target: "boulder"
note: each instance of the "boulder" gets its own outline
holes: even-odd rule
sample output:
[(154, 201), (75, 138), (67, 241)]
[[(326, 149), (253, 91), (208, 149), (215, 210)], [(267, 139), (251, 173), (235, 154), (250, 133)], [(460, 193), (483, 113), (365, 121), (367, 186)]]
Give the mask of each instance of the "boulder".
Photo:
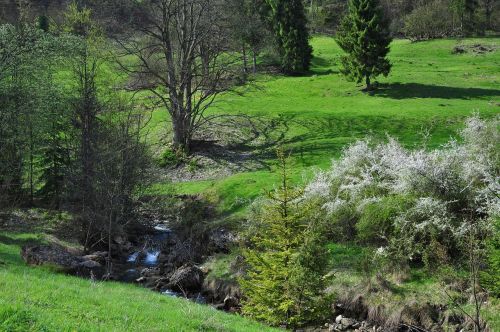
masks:
[(102, 279), (103, 276), (105, 272), (105, 267), (101, 263), (91, 260), (87, 260), (78, 264), (78, 265), (75, 270), (76, 271), (76, 275), (82, 277), (87, 277), (95, 279)]
[(220, 253), (229, 253), (231, 247), (237, 243), (238, 239), (233, 233), (223, 228), (214, 230), (210, 233), (209, 238), (209, 251), (216, 253), (222, 252)]
[(89, 255), (83, 257), (74, 255), (69, 252), (64, 247), (54, 244), (50, 244), (48, 245), (27, 245), (22, 247), (21, 252), (21, 256), (27, 264), (34, 265), (40, 265), (49, 264), (57, 267), (68, 273), (83, 277), (88, 277), (101, 279), (105, 271), (105, 256), (108, 254), (104, 252), (100, 252)]
[(145, 277), (149, 277), (158, 276), (160, 275), (160, 269), (158, 268), (145, 268), (140, 271), (140, 275)]
[(81, 258), (85, 261), (93, 261), (98, 262), (101, 264), (105, 264), (108, 254), (108, 252), (101, 251), (103, 252), (97, 252), (87, 255), (86, 255)]
[(168, 288), (182, 292), (195, 292), (200, 291), (203, 284), (204, 279), (204, 275), (201, 269), (191, 264), (185, 264), (179, 268), (171, 275)]
[(134, 281), (138, 283), (143, 283), (147, 281), (147, 278), (145, 277), (141, 277), (137, 279)]
[(118, 280), (125, 282), (138, 282), (138, 279), (141, 278), (140, 272), (136, 269), (132, 268), (133, 269), (128, 269), (124, 271), (118, 276)]
[(356, 320), (349, 318), (342, 318), (340, 323), (341, 323), (344, 328), (349, 328), (354, 326), (357, 322)]
[(228, 295), (224, 300), (224, 310), (229, 311), (238, 311), (240, 306), (239, 305), (239, 299), (235, 297), (231, 296)]
[(88, 261), (84, 261), (79, 264), (80, 267), (88, 269), (95, 269), (100, 268), (103, 266), (100, 263), (92, 260), (86, 260)]
[(338, 328), (339, 324), (329, 324), (328, 328), (328, 332), (337, 332), (342, 331)]
[(207, 301), (211, 303), (223, 303), (228, 296), (233, 298), (240, 299), (242, 294), (239, 285), (236, 281), (219, 279), (214, 279), (208, 280), (204, 280), (202, 292)]
[(27, 245), (22, 247), (21, 252), (21, 256), (26, 263), (30, 265), (42, 265), (47, 264), (54, 265), (64, 270), (68, 271), (78, 267), (82, 260), (83, 259), (70, 253), (62, 247), (54, 244), (48, 245)]

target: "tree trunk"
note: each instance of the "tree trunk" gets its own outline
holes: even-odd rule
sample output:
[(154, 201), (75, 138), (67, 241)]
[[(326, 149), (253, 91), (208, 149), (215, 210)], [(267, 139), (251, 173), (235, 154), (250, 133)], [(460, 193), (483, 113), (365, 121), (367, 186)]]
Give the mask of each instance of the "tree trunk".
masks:
[(253, 73), (256, 74), (257, 72), (257, 55), (255, 50), (253, 50)]
[(173, 144), (174, 150), (184, 153), (189, 153), (191, 140), (190, 127), (190, 123), (189, 119), (185, 119), (184, 112), (175, 112), (175, 116), (172, 117), (173, 131)]
[(34, 204), (34, 172), (34, 142), (33, 125), (31, 117), (30, 116), (29, 123), (30, 121), (29, 128), (30, 149), (29, 156), (29, 172), (30, 192), (30, 205), (33, 206)]
[(371, 81), (369, 76), (366, 76), (366, 91), (371, 91), (372, 87), (371, 85)]
[(247, 73), (248, 71), (247, 54), (245, 45), (243, 42), (242, 48), (243, 64), (244, 73)]

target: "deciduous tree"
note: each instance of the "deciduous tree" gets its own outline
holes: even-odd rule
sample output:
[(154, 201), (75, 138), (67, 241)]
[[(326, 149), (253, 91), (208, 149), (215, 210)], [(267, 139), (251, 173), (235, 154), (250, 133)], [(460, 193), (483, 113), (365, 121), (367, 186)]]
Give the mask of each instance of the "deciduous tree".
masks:
[(137, 81), (135, 85), (140, 89), (149, 89), (166, 109), (170, 116), (173, 134), (172, 141), (175, 150), (182, 153), (189, 153), (194, 135), (201, 126), (212, 120), (214, 116), (207, 116), (206, 112), (220, 93), (228, 90), (231, 80), (231, 69), (235, 60), (228, 51), (227, 42), (228, 32), (220, 21), (218, 13), (222, 12), (220, 1), (206, 0), (147, 0), (134, 3), (130, 31), (118, 41), (124, 51), (122, 55), (126, 58), (133, 54), (136, 60), (136, 65), (130, 65), (130, 60), (126, 63), (119, 58), (120, 65)]

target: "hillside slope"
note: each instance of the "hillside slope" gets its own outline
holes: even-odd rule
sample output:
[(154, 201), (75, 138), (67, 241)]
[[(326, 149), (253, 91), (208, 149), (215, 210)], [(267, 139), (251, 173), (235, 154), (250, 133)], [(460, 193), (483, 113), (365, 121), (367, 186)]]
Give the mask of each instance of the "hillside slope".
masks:
[(26, 266), (19, 256), (20, 248), (24, 243), (43, 240), (43, 235), (2, 233), (0, 235), (0, 331), (163, 331), (278, 331), (237, 316), (224, 313), (207, 306), (195, 304), (189, 301), (160, 294), (137, 286), (110, 282), (94, 282), (57, 273), (49, 268), (36, 268)]
[[(272, 167), (275, 162), (274, 148), (279, 144), (291, 151), (293, 158), (292, 168), (297, 182), (314, 169), (328, 167), (332, 158), (339, 156), (344, 147), (355, 140), (370, 136), (376, 139), (385, 139), (387, 134), (397, 138), (406, 146), (435, 148), (447, 142), (462, 125), (465, 118), (476, 112), (488, 117), (500, 113), (500, 38), (480, 38), (459, 40), (449, 39), (412, 43), (407, 40), (394, 40), (389, 57), (394, 67), (388, 78), (379, 77), (379, 89), (371, 94), (361, 92), (362, 87), (346, 80), (339, 72), (340, 50), (332, 37), (314, 37), (312, 41), (315, 56), (311, 73), (301, 77), (287, 77), (276, 75), (259, 75), (253, 85), (241, 89), (242, 94), (226, 94), (220, 98), (212, 112), (234, 116), (237, 126), (211, 127), (207, 129), (226, 153), (219, 157), (212, 155), (216, 169), (211, 171), (191, 165), (193, 175), (174, 185), (179, 193), (213, 192), (221, 201), (223, 211), (229, 213), (241, 211), (264, 189), (271, 189), (275, 182)], [(168, 136), (168, 118), (165, 110), (160, 109), (154, 114), (152, 124), (156, 136)], [(466, 53), (452, 54), (456, 45), (465, 45)], [(489, 51), (479, 53), (474, 45), (485, 45)], [(168, 185), (160, 183), (156, 188), (163, 191)], [(210, 173), (207, 177), (200, 179), (200, 172)], [(200, 154), (209, 155), (204, 146)], [(160, 151), (166, 147), (161, 145), (156, 148)]]

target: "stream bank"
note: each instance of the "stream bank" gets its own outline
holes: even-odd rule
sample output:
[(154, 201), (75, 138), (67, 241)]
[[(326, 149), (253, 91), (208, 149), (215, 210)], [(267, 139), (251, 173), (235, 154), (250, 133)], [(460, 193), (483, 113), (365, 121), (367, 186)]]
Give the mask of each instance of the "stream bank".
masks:
[(235, 285), (228, 286), (221, 280), (215, 283), (205, 279), (209, 271), (201, 266), (206, 259), (217, 252), (229, 251), (229, 246), (233, 245), (237, 238), (230, 232), (222, 228), (213, 231), (207, 236), (208, 241), (202, 246), (193, 244), (194, 240), (185, 238), (171, 229), (168, 223), (160, 222), (151, 227), (144, 227), (141, 234), (136, 233), (132, 236), (117, 236), (113, 239), (111, 261), (108, 260), (108, 251), (98, 251), (85, 255), (81, 252), (70, 249), (58, 243), (42, 244), (29, 244), (22, 247), (21, 255), (25, 262), (31, 265), (43, 265), (50, 264), (65, 273), (96, 280), (110, 280), (129, 283), (133, 283), (169, 296), (184, 297), (199, 303), (214, 305), (217, 309), (235, 312), (239, 311), (240, 293), (238, 287), (235, 291)]

